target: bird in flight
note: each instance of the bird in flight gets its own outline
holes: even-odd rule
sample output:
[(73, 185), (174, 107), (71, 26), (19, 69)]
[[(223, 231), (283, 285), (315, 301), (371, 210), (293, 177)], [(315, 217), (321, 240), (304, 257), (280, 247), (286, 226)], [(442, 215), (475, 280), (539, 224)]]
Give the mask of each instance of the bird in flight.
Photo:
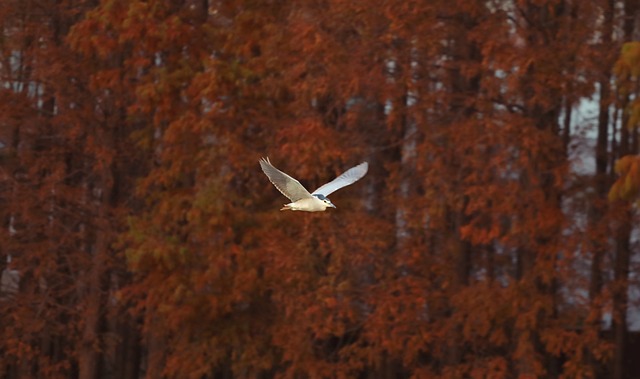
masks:
[(327, 197), (330, 194), (361, 179), (367, 172), (369, 163), (365, 162), (349, 169), (330, 182), (323, 185), (311, 193), (304, 188), (299, 181), (274, 167), (270, 162), (268, 158), (262, 158), (259, 162), (262, 169), (273, 185), (285, 196), (291, 200), (291, 203), (285, 205), (279, 210), (288, 210), (314, 212), (325, 211), (327, 207), (337, 208)]

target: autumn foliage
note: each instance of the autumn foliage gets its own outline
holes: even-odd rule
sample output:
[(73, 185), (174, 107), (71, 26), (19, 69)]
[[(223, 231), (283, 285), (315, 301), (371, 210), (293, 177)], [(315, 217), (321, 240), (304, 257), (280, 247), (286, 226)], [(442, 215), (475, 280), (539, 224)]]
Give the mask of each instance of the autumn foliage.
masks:
[[(0, 3), (0, 175), (2, 282), (0, 297), (0, 375), (4, 378), (597, 378), (632, 379), (640, 375), (632, 347), (639, 340), (640, 312), (636, 200), (640, 191), (638, 147), (640, 42), (636, 42), (640, 9), (634, 0), (311, 1), (79, 0), (71, 1), (7, 0)], [(361, 181), (330, 196), (337, 208), (320, 213), (278, 212), (285, 201), (259, 169), (258, 159), (264, 156), (312, 190), (358, 162), (369, 161), (370, 171)]]

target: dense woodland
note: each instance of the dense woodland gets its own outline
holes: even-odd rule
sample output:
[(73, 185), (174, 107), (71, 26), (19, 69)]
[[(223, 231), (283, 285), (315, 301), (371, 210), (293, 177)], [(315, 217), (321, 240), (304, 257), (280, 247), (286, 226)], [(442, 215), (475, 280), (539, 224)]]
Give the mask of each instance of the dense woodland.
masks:
[[(640, 2), (633, 0), (4, 0), (0, 1), (0, 269), (0, 378), (222, 378), (598, 378), (639, 379), (640, 258), (637, 201), (640, 184), (640, 161), (637, 157), (640, 111)], [(352, 165), (368, 160), (371, 170), (361, 181), (330, 196), (337, 208), (320, 213), (278, 212), (285, 200), (262, 173), (257, 161), (264, 156), (312, 190)]]

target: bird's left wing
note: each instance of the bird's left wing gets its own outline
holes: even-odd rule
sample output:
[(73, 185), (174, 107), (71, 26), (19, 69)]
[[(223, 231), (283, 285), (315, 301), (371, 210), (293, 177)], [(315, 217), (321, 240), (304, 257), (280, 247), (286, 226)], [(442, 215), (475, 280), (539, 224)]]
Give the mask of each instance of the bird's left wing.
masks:
[(271, 182), (279, 191), (293, 202), (306, 198), (311, 198), (311, 194), (299, 182), (299, 181), (274, 167), (270, 162), (268, 158), (262, 158), (259, 162), (263, 171), (267, 176)]
[(348, 170), (329, 183), (323, 185), (314, 191), (313, 194), (320, 194), (324, 196), (327, 196), (332, 193), (339, 189), (352, 184), (363, 177), (367, 173), (368, 167), (368, 163), (364, 162)]

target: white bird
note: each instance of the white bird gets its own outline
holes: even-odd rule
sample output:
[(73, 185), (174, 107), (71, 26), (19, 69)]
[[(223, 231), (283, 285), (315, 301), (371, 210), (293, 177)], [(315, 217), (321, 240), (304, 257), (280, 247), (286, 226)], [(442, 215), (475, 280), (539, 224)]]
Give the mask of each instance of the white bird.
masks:
[(287, 210), (314, 212), (325, 211), (327, 207), (337, 208), (327, 197), (330, 194), (361, 179), (367, 173), (368, 167), (368, 162), (362, 163), (346, 171), (332, 181), (323, 185), (311, 193), (310, 193), (301, 185), (299, 181), (274, 167), (270, 162), (268, 158), (262, 158), (259, 162), (263, 171), (267, 176), (273, 185), (285, 196), (291, 200), (291, 203), (285, 205), (280, 210)]

